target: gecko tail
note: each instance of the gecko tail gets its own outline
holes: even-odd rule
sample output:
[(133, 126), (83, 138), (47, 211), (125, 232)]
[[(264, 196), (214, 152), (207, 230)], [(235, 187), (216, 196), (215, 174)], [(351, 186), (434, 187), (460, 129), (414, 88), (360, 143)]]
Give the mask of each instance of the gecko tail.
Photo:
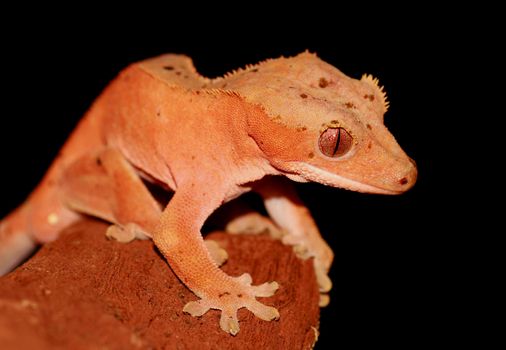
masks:
[(36, 248), (37, 244), (29, 232), (27, 225), (26, 214), (27, 208), (23, 205), (4, 218), (0, 223), (0, 277), (11, 271), (24, 261), (34, 250)]

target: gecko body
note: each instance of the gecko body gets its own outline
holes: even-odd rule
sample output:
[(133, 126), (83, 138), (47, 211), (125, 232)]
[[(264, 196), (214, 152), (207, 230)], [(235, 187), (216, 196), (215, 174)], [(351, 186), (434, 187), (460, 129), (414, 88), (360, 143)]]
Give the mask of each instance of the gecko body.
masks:
[[(229, 334), (237, 334), (239, 327), (236, 311), (244, 306), (261, 319), (272, 320), (280, 317), (277, 310), (260, 302), (255, 298), (273, 295), (278, 287), (276, 281), (254, 286), (248, 273), (237, 277), (227, 276), (218, 266), (199, 231), (209, 215), (224, 203), (248, 191), (257, 191), (263, 198), (268, 214), (283, 234), (283, 242), (296, 246), (301, 257), (312, 257), (321, 292), (326, 293), (332, 286), (327, 276), (334, 254), (321, 237), (313, 219), (294, 191), (287, 179), (300, 182), (310, 181), (361, 192), (388, 194), (399, 194), (413, 187), (417, 174), (415, 163), (406, 155), (384, 125), (383, 118), (388, 106), (385, 95), (377, 80), (367, 75), (358, 80), (350, 78), (312, 54), (306, 52), (294, 57), (268, 60), (216, 79), (208, 79), (199, 75), (188, 57), (169, 54), (129, 65), (100, 95), (73, 132), (41, 182), (25, 203), (0, 222), (0, 273), (6, 273), (30, 253), (36, 244), (52, 241), (62, 229), (86, 214), (96, 216), (112, 223), (107, 235), (126, 241), (143, 236), (151, 237), (179, 278), (200, 299), (186, 304), (184, 311), (197, 317), (212, 309), (221, 310), (220, 327)], [(147, 189), (143, 181), (154, 182), (175, 194), (163, 209)], [(239, 231), (244, 227), (268, 225), (270, 221), (257, 215), (247, 215), (229, 224), (230, 231)]]

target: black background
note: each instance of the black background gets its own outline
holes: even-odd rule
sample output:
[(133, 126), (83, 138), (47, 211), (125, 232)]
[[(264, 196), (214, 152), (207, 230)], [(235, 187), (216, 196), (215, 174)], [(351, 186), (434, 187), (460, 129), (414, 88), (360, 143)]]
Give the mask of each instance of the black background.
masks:
[[(398, 17), (375, 17), (374, 9), (364, 9), (355, 13), (328, 13), (322, 8), (297, 18), (270, 16), (268, 23), (262, 19), (246, 20), (240, 17), (231, 22), (225, 17), (184, 20), (188, 14), (181, 13), (180, 23), (173, 23), (174, 12), (165, 22), (155, 21), (141, 15), (116, 22), (91, 17), (75, 22), (72, 16), (41, 17), (36, 20), (20, 18), (17, 24), (4, 28), (2, 39), (2, 120), (0, 141), (2, 197), (0, 204), (1, 217), (20, 203), (36, 185), (67, 136), (94, 99), (114, 76), (129, 63), (166, 52), (184, 53), (192, 57), (198, 70), (205, 76), (215, 77), (235, 68), (267, 58), (296, 54), (308, 48), (349, 76), (358, 78), (364, 73), (372, 73), (385, 86), (391, 105), (384, 122), (407, 153), (418, 163), (419, 181), (412, 190), (402, 196), (384, 196), (359, 194), (312, 184), (298, 185), (300, 193), (312, 212), (325, 238), (334, 249), (335, 259), (331, 273), (334, 286), (329, 307), (322, 310), (318, 349), (347, 344), (400, 346), (429, 345), (433, 337), (443, 332), (444, 316), (434, 307), (441, 297), (442, 273), (436, 273), (441, 246), (433, 225), (441, 214), (440, 176), (435, 155), (441, 145), (437, 140), (440, 135), (431, 128), (440, 95), (436, 81), (441, 81), (441, 71), (451, 66), (447, 54), (456, 43), (452, 30), (443, 32), (434, 30), (441, 20), (436, 10), (418, 11), (416, 17), (409, 11)], [(250, 14), (259, 15), (253, 8)]]

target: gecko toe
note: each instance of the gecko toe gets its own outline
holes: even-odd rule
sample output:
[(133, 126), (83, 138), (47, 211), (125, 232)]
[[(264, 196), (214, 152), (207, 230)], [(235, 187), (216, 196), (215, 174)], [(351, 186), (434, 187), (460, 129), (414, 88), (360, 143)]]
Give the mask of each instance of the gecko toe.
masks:
[(193, 301), (186, 304), (183, 309), (183, 312), (189, 313), (191, 315), (197, 317), (199, 317), (206, 313), (210, 308), (209, 304), (203, 300), (199, 300), (197, 301)]
[(276, 320), (280, 317), (279, 313), (277, 309), (273, 307), (267, 306), (255, 300), (253, 300), (246, 306), (248, 310), (250, 310), (257, 317), (263, 320), (268, 321)]
[(242, 308), (246, 308), (252, 312), (257, 317), (268, 322), (279, 318), (279, 313), (277, 309), (271, 306), (267, 306), (256, 300), (257, 297), (265, 297), (272, 296), (279, 287), (278, 282), (267, 282), (260, 285), (251, 285), (252, 279), (248, 272), (238, 277), (229, 277), (228, 283), (224, 283), (217, 288), (212, 290), (208, 293), (203, 293), (200, 300), (187, 303), (184, 308), (183, 311), (197, 317), (201, 316), (211, 309), (221, 310), (220, 326), (222, 330), (232, 335), (236, 335), (239, 331), (239, 323), (237, 317), (237, 311)]
[(113, 239), (121, 243), (128, 243), (132, 241), (136, 238), (134, 233), (133, 231), (124, 229), (124, 228), (114, 224), (109, 226), (106, 232), (106, 237), (110, 239)]
[(220, 319), (220, 326), (222, 330), (234, 336), (238, 333), (240, 329), (236, 310), (227, 308), (223, 310)]
[(220, 246), (217, 241), (211, 240), (205, 240), (204, 242), (213, 260), (218, 266), (222, 266), (228, 259), (228, 254), (226, 250), (220, 247)]
[(114, 224), (109, 226), (106, 232), (106, 238), (113, 239), (121, 243), (129, 243), (136, 239), (143, 240), (149, 239), (151, 237), (150, 234), (142, 230), (139, 226), (134, 223), (129, 223), (125, 225), (120, 225)]
[(269, 218), (265, 217), (258, 213), (253, 212), (251, 213), (247, 213), (236, 218), (231, 221), (227, 224), (225, 229), (228, 233), (233, 234), (251, 234), (255, 235), (265, 233), (269, 233), (271, 237), (275, 239), (279, 239), (283, 236), (284, 232), (273, 223)]
[(319, 307), (322, 308), (328, 306), (328, 305), (330, 302), (330, 296), (327, 294), (320, 294), (319, 303)]
[(325, 293), (329, 292), (332, 288), (332, 282), (325, 271), (322, 269), (315, 266), (315, 272), (319, 289), (321, 293)]
[(245, 273), (238, 277), (237, 278), (237, 279), (240, 283), (245, 285), (250, 286), (252, 282), (252, 278), (250, 274), (249, 273)]
[(255, 296), (260, 297), (269, 297), (275, 294), (275, 293), (279, 287), (279, 284), (275, 281), (271, 282), (267, 282), (257, 286), (252, 286)]
[(282, 236), (282, 243), (285, 245), (292, 245), (290, 246), (301, 244), (303, 239), (299, 236), (289, 234)]

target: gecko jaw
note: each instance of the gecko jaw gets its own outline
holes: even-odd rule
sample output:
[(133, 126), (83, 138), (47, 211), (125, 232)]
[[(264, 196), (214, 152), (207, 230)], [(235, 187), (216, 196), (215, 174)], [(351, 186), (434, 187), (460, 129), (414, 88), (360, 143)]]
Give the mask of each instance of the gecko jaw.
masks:
[(359, 192), (366, 193), (393, 195), (401, 194), (402, 192), (379, 187), (357, 181), (323, 170), (312, 165), (304, 163), (296, 162), (293, 168), (297, 169), (296, 173), (304, 175), (299, 175), (310, 181), (319, 183), (333, 187), (336, 187)]

